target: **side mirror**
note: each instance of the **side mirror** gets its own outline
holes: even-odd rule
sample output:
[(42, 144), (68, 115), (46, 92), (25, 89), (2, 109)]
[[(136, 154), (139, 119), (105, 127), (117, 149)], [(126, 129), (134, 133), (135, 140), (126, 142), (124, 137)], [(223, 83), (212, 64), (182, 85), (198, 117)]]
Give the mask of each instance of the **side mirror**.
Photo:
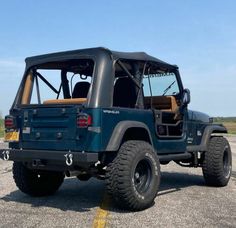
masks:
[(188, 89), (184, 89), (183, 92), (182, 101), (184, 106), (186, 106), (190, 103), (191, 99), (190, 94), (190, 90)]

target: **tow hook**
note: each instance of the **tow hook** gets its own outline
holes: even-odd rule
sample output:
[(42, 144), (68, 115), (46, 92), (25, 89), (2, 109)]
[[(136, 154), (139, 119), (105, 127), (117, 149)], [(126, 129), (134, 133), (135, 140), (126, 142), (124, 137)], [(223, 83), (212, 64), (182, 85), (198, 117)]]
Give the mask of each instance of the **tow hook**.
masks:
[(68, 153), (64, 155), (66, 159), (66, 164), (67, 166), (71, 166), (73, 163), (73, 154), (69, 153)]
[(9, 161), (9, 156), (10, 152), (7, 150), (2, 152), (3, 156), (3, 160), (7, 161), (8, 159)]

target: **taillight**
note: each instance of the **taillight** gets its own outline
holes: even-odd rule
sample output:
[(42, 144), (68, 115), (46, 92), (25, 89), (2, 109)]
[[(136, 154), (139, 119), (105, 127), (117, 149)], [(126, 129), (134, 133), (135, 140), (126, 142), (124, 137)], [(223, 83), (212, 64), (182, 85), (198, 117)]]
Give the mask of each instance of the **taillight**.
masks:
[(80, 114), (79, 116), (78, 114), (77, 121), (77, 126), (80, 128), (86, 128), (92, 124), (92, 117), (90, 115), (86, 114)]
[(5, 119), (5, 128), (8, 129), (13, 129), (17, 126), (15, 126), (15, 122), (14, 117), (10, 116), (6, 116)]

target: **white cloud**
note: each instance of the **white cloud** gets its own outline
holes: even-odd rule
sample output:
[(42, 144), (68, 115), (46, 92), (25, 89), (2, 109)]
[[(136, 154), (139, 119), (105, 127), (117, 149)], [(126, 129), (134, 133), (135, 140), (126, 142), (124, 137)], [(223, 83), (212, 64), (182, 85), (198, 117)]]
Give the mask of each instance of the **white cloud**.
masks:
[(13, 68), (11, 67), (16, 68), (22, 68), (24, 67), (24, 63), (22, 62), (15, 61), (11, 60), (1, 60), (0, 58), (0, 68), (6, 68), (10, 67)]

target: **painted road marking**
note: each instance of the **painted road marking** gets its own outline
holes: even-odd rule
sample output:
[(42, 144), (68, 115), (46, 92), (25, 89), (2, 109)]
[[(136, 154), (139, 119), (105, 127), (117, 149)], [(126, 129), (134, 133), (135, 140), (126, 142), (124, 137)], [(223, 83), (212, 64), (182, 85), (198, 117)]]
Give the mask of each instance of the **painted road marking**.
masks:
[(93, 228), (105, 228), (107, 224), (107, 220), (108, 216), (109, 213), (107, 209), (108, 209), (109, 203), (110, 202), (109, 198), (105, 193), (105, 195), (102, 202), (100, 207), (97, 210), (96, 215), (93, 222)]

